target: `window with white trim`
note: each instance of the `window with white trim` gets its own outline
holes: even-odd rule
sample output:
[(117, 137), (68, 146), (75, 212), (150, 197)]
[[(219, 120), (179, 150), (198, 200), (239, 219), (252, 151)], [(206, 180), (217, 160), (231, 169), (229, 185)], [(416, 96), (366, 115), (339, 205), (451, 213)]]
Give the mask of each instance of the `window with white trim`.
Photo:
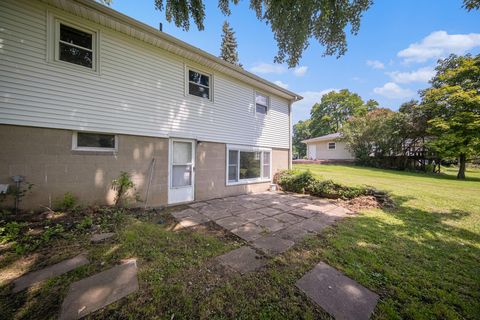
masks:
[(269, 181), (271, 177), (271, 150), (262, 148), (239, 146), (227, 146), (227, 184), (234, 184), (254, 182), (265, 181)]
[(67, 24), (57, 20), (55, 22), (55, 60), (73, 64), (93, 70), (96, 70), (96, 41), (97, 33), (86, 29)]
[(329, 142), (328, 145), (328, 149), (331, 150), (335, 150), (336, 148), (336, 143), (334, 142)]
[(256, 113), (262, 114), (266, 115), (268, 111), (269, 103), (269, 97), (265, 95), (255, 92), (255, 107)]
[(188, 94), (207, 99), (211, 100), (211, 76), (192, 69), (188, 69)]
[(80, 151), (116, 151), (118, 146), (118, 139), (116, 135), (112, 134), (99, 133), (85, 132), (74, 132), (72, 142), (72, 149)]

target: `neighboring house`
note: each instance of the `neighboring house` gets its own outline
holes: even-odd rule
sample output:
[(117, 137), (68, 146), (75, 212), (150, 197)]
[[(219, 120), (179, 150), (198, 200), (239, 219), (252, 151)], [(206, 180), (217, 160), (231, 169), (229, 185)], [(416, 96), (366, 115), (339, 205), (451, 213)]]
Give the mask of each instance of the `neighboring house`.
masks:
[(340, 133), (335, 133), (301, 141), (307, 145), (307, 158), (311, 160), (352, 160), (355, 158), (346, 147), (346, 143), (339, 141)]
[(291, 106), (302, 97), (164, 33), (91, 0), (1, 0), (0, 5), (0, 183), (11, 183), (10, 176), (21, 175), (34, 186), (31, 193), (23, 198), (22, 208), (39, 208), (70, 192), (79, 197), (83, 203), (111, 204), (114, 197), (110, 182), (123, 171), (130, 172), (140, 197), (144, 199), (148, 190), (148, 205), (158, 206), (267, 190), (274, 172), (291, 166)]

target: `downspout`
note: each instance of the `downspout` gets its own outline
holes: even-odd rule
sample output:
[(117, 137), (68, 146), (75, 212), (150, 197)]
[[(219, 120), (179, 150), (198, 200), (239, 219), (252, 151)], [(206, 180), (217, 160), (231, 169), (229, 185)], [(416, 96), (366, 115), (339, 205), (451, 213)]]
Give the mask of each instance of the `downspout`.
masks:
[(293, 136), (292, 117), (292, 105), (295, 100), (296, 102), (296, 96), (295, 98), (289, 101), (289, 146), (289, 154), (288, 169), (290, 169), (290, 171), (293, 167), (292, 163), (293, 155), (293, 149), (292, 140)]

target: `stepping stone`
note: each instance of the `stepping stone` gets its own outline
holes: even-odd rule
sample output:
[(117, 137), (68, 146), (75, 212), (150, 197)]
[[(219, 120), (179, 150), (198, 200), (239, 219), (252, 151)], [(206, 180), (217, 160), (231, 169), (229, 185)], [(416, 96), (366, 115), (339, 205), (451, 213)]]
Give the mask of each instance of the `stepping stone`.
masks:
[(270, 217), (267, 218), (255, 221), (254, 223), (259, 226), (264, 228), (268, 231), (271, 232), (275, 232), (280, 230), (284, 228), (285, 226), (285, 224), (274, 218)]
[(276, 209), (267, 207), (268, 208), (263, 208), (256, 211), (264, 215), (269, 216), (273, 216), (278, 214), (282, 212)]
[(266, 263), (262, 256), (258, 255), (255, 250), (247, 246), (244, 246), (220, 256), (217, 258), (222, 265), (229, 267), (242, 274), (244, 274), (255, 270), (265, 265)]
[(67, 295), (62, 305), (61, 309), (60, 320), (73, 319), (79, 319), (116, 301), (138, 290), (137, 268), (135, 259), (130, 261), (74, 283), (70, 287)]
[(179, 225), (184, 228), (195, 226), (209, 221), (211, 220), (207, 217), (201, 214), (197, 213), (194, 213), (196, 214), (180, 219), (179, 221)]
[(19, 278), (14, 281), (14, 287), (13, 292), (16, 293), (21, 291), (35, 284), (47, 279), (64, 274), (79, 267), (89, 263), (89, 261), (86, 254), (81, 254), (72, 258), (58, 263), (37, 271), (29, 273)]
[(259, 249), (265, 253), (269, 255), (274, 255), (282, 253), (286, 251), (295, 244), (290, 240), (283, 239), (279, 237), (275, 236), (265, 236), (254, 241), (252, 244), (255, 248)]
[(323, 309), (337, 319), (369, 319), (376, 306), (379, 296), (341, 273), (335, 269), (324, 263), (320, 262), (310, 271), (297, 281), (296, 286)]
[(96, 234), (92, 235), (91, 240), (92, 243), (98, 243), (110, 238), (114, 236), (116, 234), (114, 233), (98, 233), (100, 234)]
[(325, 214), (329, 216), (337, 218), (337, 220), (348, 216), (352, 214), (353, 213), (349, 210), (340, 206), (335, 206), (337, 207), (333, 209), (326, 212)]
[(261, 237), (262, 235), (263, 229), (256, 225), (252, 223), (248, 223), (244, 225), (239, 227), (232, 230), (230, 231), (239, 237), (246, 241), (252, 241)]
[(247, 223), (248, 221), (245, 220), (236, 216), (231, 216), (233, 217), (229, 217), (217, 220), (215, 222), (219, 225), (228, 230), (231, 230), (241, 226)]

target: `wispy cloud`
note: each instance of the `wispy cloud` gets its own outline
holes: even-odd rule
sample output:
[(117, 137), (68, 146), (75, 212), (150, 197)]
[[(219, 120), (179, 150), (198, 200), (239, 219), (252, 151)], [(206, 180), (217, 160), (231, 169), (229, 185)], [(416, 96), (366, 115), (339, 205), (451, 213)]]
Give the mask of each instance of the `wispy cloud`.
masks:
[(397, 84), (393, 82), (387, 82), (381, 87), (377, 87), (373, 89), (373, 92), (379, 95), (392, 99), (399, 99), (413, 97), (415, 93), (412, 90), (403, 88), (401, 87)]
[(480, 33), (460, 34), (449, 34), (445, 31), (435, 31), (420, 41), (412, 44), (407, 48), (397, 53), (398, 57), (403, 58), (405, 62), (424, 62), (433, 59), (445, 57), (451, 54), (462, 54), (476, 47), (480, 46)]
[(424, 67), (417, 70), (410, 72), (401, 72), (397, 71), (386, 73), (391, 77), (394, 82), (399, 83), (425, 82), (428, 82), (435, 74), (434, 68), (430, 67)]
[(283, 81), (278, 80), (273, 82), (275, 83), (275, 84), (285, 89), (288, 89), (288, 84), (281, 82)]
[(286, 66), (281, 65), (265, 63), (260, 63), (256, 65), (255, 65), (248, 70), (254, 73), (265, 74), (281, 74), (285, 73), (287, 70)]
[(367, 59), (366, 64), (374, 69), (384, 69), (385, 67), (384, 63), (378, 60), (368, 60)]
[(298, 77), (300, 77), (305, 75), (308, 69), (308, 67), (306, 66), (298, 66), (300, 67), (296, 67), (293, 71), (294, 75)]

